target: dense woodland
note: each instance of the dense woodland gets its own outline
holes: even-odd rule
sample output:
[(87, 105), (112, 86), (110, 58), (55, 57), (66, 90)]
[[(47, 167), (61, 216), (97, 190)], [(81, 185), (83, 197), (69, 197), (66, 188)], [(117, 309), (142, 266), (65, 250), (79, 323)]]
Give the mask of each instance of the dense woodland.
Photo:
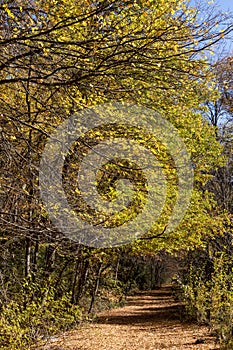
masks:
[[(226, 42), (233, 30), (231, 14), (219, 13), (213, 5), (204, 2), (196, 8), (191, 6), (188, 1), (174, 0), (128, 0), (124, 1), (112, 0), (45, 0), (24, 1), (20, 0), (2, 0), (0, 6), (1, 30), (0, 39), (0, 141), (1, 184), (0, 235), (1, 252), (0, 264), (0, 348), (5, 349), (26, 349), (39, 339), (75, 326), (83, 319), (101, 309), (116, 306), (124, 301), (125, 296), (136, 291), (157, 288), (163, 283), (175, 283), (179, 288), (179, 296), (187, 302), (187, 317), (195, 318), (199, 322), (208, 324), (225, 349), (233, 348), (233, 262), (232, 258), (233, 206), (233, 58), (227, 51), (216, 60), (212, 59), (214, 51)], [(194, 171), (194, 184), (191, 201), (184, 218), (172, 232), (165, 231), (177, 194), (177, 186), (173, 183), (169, 188), (165, 208), (150, 232), (127, 244), (103, 249), (83, 245), (67, 237), (52, 224), (40, 195), (39, 180), (40, 161), (47, 140), (56, 127), (73, 114), (89, 106), (122, 101), (150, 108), (174, 125), (190, 153)], [(71, 203), (89, 212), (84, 219), (91, 221), (93, 217), (77, 195), (73, 184), (75, 165), (71, 154), (66, 164), (72, 171), (66, 170), (64, 186)], [(82, 140), (83, 144), (75, 150), (86, 154), (92, 145), (102, 140), (98, 130)], [(157, 156), (162, 161), (168, 178), (171, 173), (171, 160), (164, 149), (154, 144)], [(104, 177), (98, 182), (104, 197), (110, 201), (115, 186)], [(143, 175), (137, 175), (136, 185), (143, 186)], [(143, 198), (133, 203), (137, 207), (143, 205)], [(117, 177), (129, 176), (124, 172)]]

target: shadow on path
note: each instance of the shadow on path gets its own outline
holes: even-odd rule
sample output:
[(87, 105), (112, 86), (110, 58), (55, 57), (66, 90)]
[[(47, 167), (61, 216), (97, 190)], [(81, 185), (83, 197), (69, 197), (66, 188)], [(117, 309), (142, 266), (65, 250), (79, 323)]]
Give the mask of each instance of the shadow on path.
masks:
[(111, 310), (111, 313), (107, 314), (103, 314), (96, 319), (97, 323), (109, 324), (118, 325), (135, 325), (156, 323), (160, 323), (166, 321), (177, 320), (181, 320), (182, 314), (183, 314), (184, 306), (180, 303), (175, 302), (173, 297), (172, 292), (170, 287), (162, 287), (161, 289), (148, 292), (142, 292), (132, 297), (128, 297), (126, 305), (124, 308), (124, 312), (122, 314), (122, 309)]

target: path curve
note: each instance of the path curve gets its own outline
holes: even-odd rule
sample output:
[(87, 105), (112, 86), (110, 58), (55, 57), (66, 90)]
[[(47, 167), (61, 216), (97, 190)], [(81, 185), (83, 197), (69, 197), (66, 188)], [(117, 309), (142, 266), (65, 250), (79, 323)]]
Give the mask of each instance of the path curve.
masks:
[(47, 345), (39, 348), (42, 350), (160, 350), (164, 349), (171, 350), (215, 350), (219, 349), (215, 342), (214, 338), (209, 335), (207, 327), (200, 327), (194, 323), (181, 322), (181, 314), (182, 306), (173, 299), (170, 287), (167, 286), (160, 289), (148, 292), (143, 292), (135, 296), (127, 298), (127, 303), (124, 307), (102, 312), (95, 323), (88, 323), (84, 324), (77, 329), (66, 333), (57, 338), (53, 337)]

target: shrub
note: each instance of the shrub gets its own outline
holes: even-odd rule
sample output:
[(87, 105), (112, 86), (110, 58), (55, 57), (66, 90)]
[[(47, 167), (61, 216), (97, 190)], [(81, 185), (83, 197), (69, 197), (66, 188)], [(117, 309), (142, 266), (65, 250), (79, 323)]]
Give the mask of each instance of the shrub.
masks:
[(223, 253), (220, 253), (213, 258), (213, 271), (210, 279), (206, 280), (203, 268), (194, 269), (191, 264), (189, 271), (189, 275), (185, 277), (185, 282), (179, 279), (179, 284), (183, 291), (183, 296), (186, 302), (186, 310), (188, 315), (195, 318), (199, 323), (208, 324), (212, 332), (220, 340), (221, 349), (229, 350), (233, 348), (233, 276), (232, 272), (233, 259), (231, 259)]
[[(44, 337), (50, 336), (60, 330), (67, 330), (79, 321), (81, 316), (80, 308), (76, 305), (72, 305), (70, 301), (70, 295), (68, 294), (63, 295), (60, 299), (55, 300), (53, 290), (44, 290), (40, 290), (41, 297), (36, 299), (36, 301), (27, 301), (30, 299), (29, 295), (22, 295), (22, 300), (12, 301), (7, 305), (2, 307), (0, 319), (0, 327), (1, 331), (0, 338), (0, 349), (29, 349), (30, 344)], [(25, 299), (27, 300), (25, 305)]]

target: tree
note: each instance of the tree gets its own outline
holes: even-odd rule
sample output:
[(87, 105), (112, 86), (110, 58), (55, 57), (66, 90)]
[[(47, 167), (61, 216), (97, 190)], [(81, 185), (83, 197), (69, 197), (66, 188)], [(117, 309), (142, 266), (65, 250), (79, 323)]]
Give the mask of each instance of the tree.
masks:
[(206, 102), (207, 108), (207, 113), (206, 115), (210, 122), (216, 129), (217, 136), (223, 147), (223, 153), (226, 158), (226, 164), (216, 170), (214, 178), (209, 184), (209, 188), (214, 192), (219, 204), (230, 213), (232, 213), (232, 200), (233, 196), (232, 177), (232, 127), (233, 123), (232, 114), (233, 103), (232, 94), (233, 85), (232, 72), (232, 57), (230, 56), (217, 61), (212, 68), (214, 75), (214, 81), (218, 90), (218, 94), (219, 94), (215, 100)]
[[(207, 117), (210, 121), (215, 127), (219, 126), (223, 130), (225, 125), (228, 121), (231, 122), (232, 116), (232, 107), (233, 103), (232, 90), (233, 79), (232, 74), (232, 66), (233, 58), (230, 56), (219, 60), (213, 64), (212, 69), (214, 76), (215, 85), (218, 90), (219, 94), (218, 98), (214, 101), (209, 100), (206, 102), (207, 110)], [(221, 138), (221, 131), (220, 136)]]
[(212, 176), (202, 189), (204, 191), (208, 190), (216, 201), (216, 210), (224, 214), (225, 218), (223, 222), (224, 227), (220, 235), (215, 235), (207, 240), (206, 245), (201, 249), (189, 252), (185, 260), (186, 269), (184, 270), (180, 281), (186, 292), (186, 300), (192, 313), (200, 322), (209, 324), (210, 328), (214, 331), (220, 340), (222, 346), (230, 349), (232, 346), (232, 337), (231, 314), (233, 301), (231, 296), (232, 284), (232, 240), (233, 186), (232, 175), (233, 167), (232, 156), (233, 152), (232, 115), (232, 57), (230, 56), (217, 61), (211, 68), (213, 75), (213, 82), (217, 88), (218, 93), (214, 99), (208, 99), (206, 103), (207, 108), (205, 115), (211, 124), (215, 129), (216, 135), (222, 146), (222, 153), (225, 158), (225, 163), (211, 171)]

